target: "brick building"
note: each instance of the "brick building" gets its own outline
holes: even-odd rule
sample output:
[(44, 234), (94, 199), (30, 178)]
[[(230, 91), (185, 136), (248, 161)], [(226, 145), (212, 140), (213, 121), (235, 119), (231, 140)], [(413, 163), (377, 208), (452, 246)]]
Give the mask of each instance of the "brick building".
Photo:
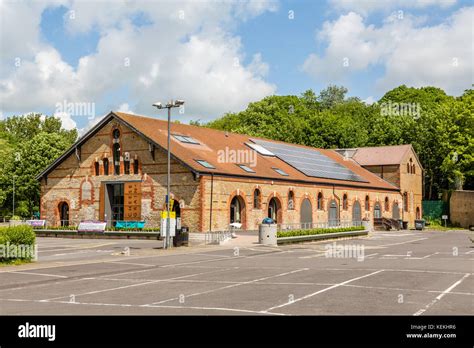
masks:
[[(375, 168), (364, 169), (357, 161), (332, 150), (317, 149), (199, 127), (172, 123), (171, 128), (171, 188), (172, 208), (180, 219), (180, 224), (195, 232), (226, 230), (231, 222), (241, 223), (244, 230), (256, 230), (262, 219), (268, 216), (282, 224), (308, 224), (327, 223), (336, 225), (344, 221), (359, 221), (364, 218), (401, 216), (402, 198), (397, 182), (379, 174)], [(147, 227), (159, 226), (161, 213), (165, 209), (167, 158), (167, 121), (117, 112), (111, 112), (37, 177), (41, 183), (41, 215), (48, 225), (76, 224), (84, 220), (103, 220), (111, 224), (123, 220), (145, 220)], [(421, 168), (414, 152), (412, 158), (417, 168)], [(316, 161), (319, 167), (314, 171)], [(403, 174), (399, 180), (405, 181)]]
[(402, 204), (401, 215), (398, 217), (394, 215), (393, 218), (400, 218), (404, 221), (407, 221), (410, 228), (414, 226), (414, 219), (421, 219), (422, 215), (423, 183), (423, 168), (416, 153), (411, 145), (400, 145), (358, 148), (352, 149), (338, 149), (337, 151), (344, 156), (350, 158), (366, 169), (399, 188), (402, 199)]

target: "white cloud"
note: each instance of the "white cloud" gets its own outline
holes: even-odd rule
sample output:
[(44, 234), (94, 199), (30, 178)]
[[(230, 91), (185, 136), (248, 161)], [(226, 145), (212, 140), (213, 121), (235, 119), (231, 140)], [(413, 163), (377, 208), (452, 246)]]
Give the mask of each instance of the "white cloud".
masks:
[(365, 98), (367, 99), (361, 100), (365, 103), (369, 105), (373, 104), (375, 101), (374, 97), (372, 96), (368, 96), (370, 97)]
[(77, 126), (76, 122), (72, 119), (70, 114), (66, 112), (58, 112), (53, 114), (53, 116), (60, 119), (62, 123), (62, 128), (69, 130), (77, 128)]
[(389, 0), (391, 1), (383, 0), (330, 0), (330, 4), (335, 10), (344, 11), (354, 11), (363, 15), (367, 15), (373, 12), (381, 11), (385, 12), (393, 10), (410, 9), (408, 8), (419, 9), (434, 6), (445, 8), (449, 7), (455, 4), (457, 0)]
[(324, 23), (323, 28), (317, 35), (317, 40), (327, 45), (323, 55), (314, 54), (308, 56), (301, 69), (315, 78), (331, 82), (339, 82), (349, 78), (353, 73), (362, 72), (375, 66), (383, 66), (384, 74), (376, 83), (376, 87), (382, 92), (402, 84), (418, 87), (432, 85), (445, 89), (448, 93), (459, 94), (471, 86), (472, 42), (471, 26), (474, 8), (462, 8), (441, 24), (430, 26), (422, 26), (419, 18), (405, 15), (402, 20), (390, 16), (380, 27), (365, 24), (362, 16), (353, 12), (340, 16), (337, 20)]
[(128, 103), (124, 103), (120, 105), (117, 110), (118, 111), (126, 113), (132, 113), (133, 115), (133, 111), (130, 108), (129, 104)]
[[(66, 5), (71, 12), (67, 12), (64, 19), (67, 31), (72, 35), (97, 30), (101, 35), (95, 52), (80, 59), (77, 67), (73, 67), (63, 61), (60, 54), (55, 48), (39, 39), (41, 11), (47, 6), (24, 9), (25, 17), (13, 15), (16, 22), (22, 22), (26, 18), (32, 21), (28, 31), (34, 41), (20, 67), (10, 66), (2, 62), (2, 73), (0, 77), (0, 95), (3, 111), (20, 113), (24, 110), (52, 108), (62, 101), (95, 103), (99, 109), (105, 97), (125, 86), (129, 92), (128, 100), (117, 100), (114, 109), (133, 102), (135, 112), (146, 114), (153, 112), (150, 104), (156, 101), (177, 98), (186, 100), (186, 115), (198, 116), (203, 119), (218, 116), (225, 112), (242, 110), (250, 102), (276, 92), (276, 87), (263, 79), (269, 68), (260, 55), (255, 55), (249, 64), (234, 63), (246, 61), (244, 49), (239, 38), (231, 32), (238, 22), (259, 15), (265, 11), (275, 11), (274, 1), (240, 2), (162, 2), (130, 1), (115, 3), (104, 1), (96, 2), (70, 1)], [(129, 18), (139, 15), (147, 20), (148, 25), (138, 26)], [(8, 46), (22, 36), (13, 31)], [(13, 6), (12, 14), (16, 4), (2, 2), (3, 7)], [(20, 47), (18, 52), (24, 52), (26, 48)]]

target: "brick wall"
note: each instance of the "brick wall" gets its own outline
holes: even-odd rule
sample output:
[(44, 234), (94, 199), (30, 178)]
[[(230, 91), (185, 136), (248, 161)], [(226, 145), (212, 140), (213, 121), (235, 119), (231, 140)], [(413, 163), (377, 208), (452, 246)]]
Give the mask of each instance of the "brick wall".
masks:
[[(408, 221), (410, 229), (414, 227), (414, 221), (417, 217), (417, 207), (419, 210), (419, 218), (422, 218), (422, 201), (423, 197), (422, 186), (422, 171), (420, 166), (413, 151), (409, 151), (403, 160), (400, 166), (400, 188), (402, 193), (407, 192), (408, 200), (408, 212), (404, 211), (403, 214), (403, 220)], [(415, 174), (409, 172), (407, 165), (411, 163), (414, 167)]]
[[(215, 231), (227, 229), (230, 221), (230, 202), (234, 196), (239, 195), (244, 199), (245, 204), (246, 220), (245, 227), (250, 230), (258, 229), (258, 225), (267, 215), (268, 203), (272, 197), (276, 197), (280, 200), (282, 208), (282, 223), (300, 223), (300, 209), (303, 199), (307, 198), (311, 201), (313, 215), (312, 216), (313, 222), (326, 222), (328, 218), (328, 203), (333, 199), (342, 200), (344, 194), (348, 195), (348, 210), (342, 210), (342, 202), (340, 206), (340, 220), (352, 220), (352, 208), (355, 200), (360, 200), (362, 217), (367, 217), (372, 220), (375, 202), (379, 202), (383, 216), (391, 219), (393, 202), (398, 202), (401, 209), (401, 198), (398, 193), (390, 192), (380, 192), (372, 190), (348, 189), (336, 188), (334, 196), (332, 187), (320, 187), (316, 185), (275, 182), (263, 180), (254, 180), (230, 178), (214, 177), (212, 220), (212, 230)], [(209, 232), (211, 187), (211, 177), (202, 177), (203, 184), (202, 231)], [(253, 209), (253, 193), (256, 188), (260, 189), (262, 196), (260, 209)], [(288, 209), (288, 195), (290, 190), (294, 191), (295, 203), (294, 210)], [(317, 210), (317, 196), (320, 191), (323, 195), (323, 210)], [(370, 207), (368, 213), (364, 210), (365, 195), (369, 195)], [(385, 211), (384, 202), (386, 196), (389, 200), (389, 210)]]
[(449, 204), (450, 208), (450, 221), (454, 224), (458, 224), (462, 227), (467, 228), (474, 225), (474, 191), (454, 191), (451, 195)]

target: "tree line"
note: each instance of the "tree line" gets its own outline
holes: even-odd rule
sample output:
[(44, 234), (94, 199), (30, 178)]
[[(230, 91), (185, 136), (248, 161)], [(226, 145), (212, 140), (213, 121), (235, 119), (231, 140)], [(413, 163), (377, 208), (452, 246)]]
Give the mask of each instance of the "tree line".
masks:
[(388, 92), (378, 101), (372, 104), (366, 103), (355, 97), (346, 98), (347, 89), (340, 86), (329, 86), (317, 95), (310, 89), (298, 96), (270, 96), (249, 105), (246, 110), (236, 113), (227, 113), (222, 117), (204, 125), (211, 128), (322, 148), (348, 148), (368, 146), (411, 144), (417, 153), (424, 168), (424, 199), (432, 200), (438, 199), (443, 190), (458, 189), (474, 189), (474, 142), (473, 89), (466, 90), (460, 97), (449, 96), (441, 89), (433, 87), (413, 88), (402, 85)]

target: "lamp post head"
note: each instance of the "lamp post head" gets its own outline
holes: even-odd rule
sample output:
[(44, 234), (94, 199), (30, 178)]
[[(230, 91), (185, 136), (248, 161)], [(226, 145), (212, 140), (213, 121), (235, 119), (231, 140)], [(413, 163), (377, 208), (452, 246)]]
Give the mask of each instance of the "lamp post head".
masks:
[(171, 100), (164, 105), (160, 102), (157, 102), (151, 105), (159, 109), (168, 108), (179, 107), (185, 104), (184, 100), (177, 99), (179, 100)]

